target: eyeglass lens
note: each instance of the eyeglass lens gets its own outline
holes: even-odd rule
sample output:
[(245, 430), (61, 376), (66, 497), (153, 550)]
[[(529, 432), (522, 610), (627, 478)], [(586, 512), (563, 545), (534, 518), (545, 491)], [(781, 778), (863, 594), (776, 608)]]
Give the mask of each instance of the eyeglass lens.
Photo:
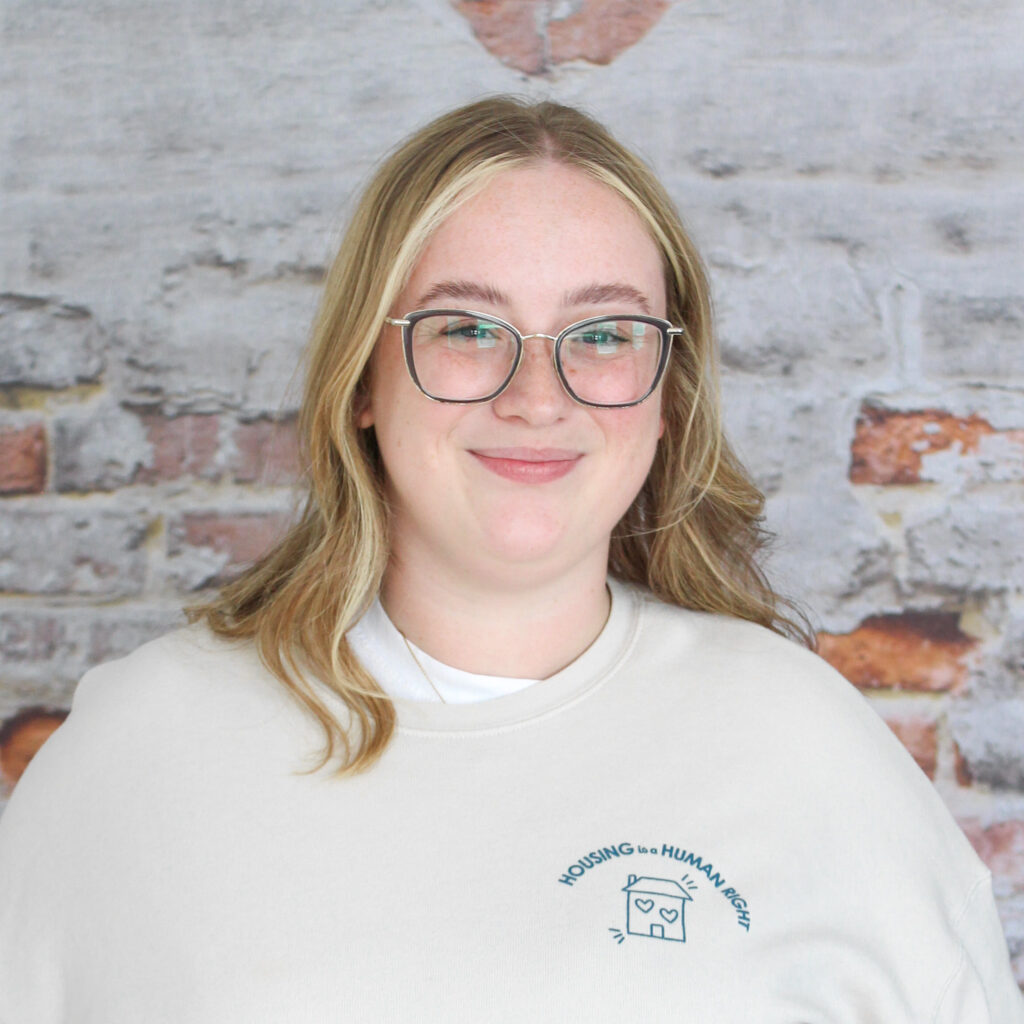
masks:
[[(418, 319), (411, 328), (411, 355), (415, 374), (422, 388), (436, 400), (469, 401), (489, 398), (504, 385), (515, 362), (517, 347), (516, 335), (501, 325), (467, 314), (437, 314)], [(570, 391), (581, 401), (601, 405), (623, 405), (638, 401), (652, 388), (660, 362), (662, 333), (656, 325), (630, 318), (615, 318), (587, 323), (564, 337), (558, 352), (559, 369)]]

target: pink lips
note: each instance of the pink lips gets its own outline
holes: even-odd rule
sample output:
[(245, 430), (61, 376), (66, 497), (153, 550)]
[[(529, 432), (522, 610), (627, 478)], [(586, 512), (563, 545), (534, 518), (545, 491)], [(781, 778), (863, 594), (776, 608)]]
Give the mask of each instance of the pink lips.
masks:
[(559, 479), (568, 474), (582, 457), (582, 453), (577, 451), (549, 448), (536, 449), (532, 448), (514, 447), (510, 448), (478, 449), (469, 451), (484, 467), (497, 475), (510, 480), (523, 483), (544, 483)]

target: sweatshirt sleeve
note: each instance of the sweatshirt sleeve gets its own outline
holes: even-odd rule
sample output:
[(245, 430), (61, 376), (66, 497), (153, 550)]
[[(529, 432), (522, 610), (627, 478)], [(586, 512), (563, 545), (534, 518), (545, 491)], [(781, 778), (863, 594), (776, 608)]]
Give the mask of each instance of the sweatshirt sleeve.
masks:
[(1006, 944), (992, 893), (991, 875), (987, 873), (973, 888), (968, 898), (958, 929), (961, 939), (961, 956), (955, 972), (941, 994), (934, 1020), (937, 1024), (1024, 1024), (1024, 999), (1008, 967)]

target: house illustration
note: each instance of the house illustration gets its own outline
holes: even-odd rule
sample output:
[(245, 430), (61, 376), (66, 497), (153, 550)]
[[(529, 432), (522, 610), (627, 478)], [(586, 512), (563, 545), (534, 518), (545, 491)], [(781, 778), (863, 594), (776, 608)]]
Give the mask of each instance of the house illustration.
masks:
[(627, 885), (621, 890), (627, 894), (627, 933), (673, 941), (685, 942), (684, 910), (686, 901), (692, 901), (693, 897), (677, 882), (658, 878), (629, 875)]

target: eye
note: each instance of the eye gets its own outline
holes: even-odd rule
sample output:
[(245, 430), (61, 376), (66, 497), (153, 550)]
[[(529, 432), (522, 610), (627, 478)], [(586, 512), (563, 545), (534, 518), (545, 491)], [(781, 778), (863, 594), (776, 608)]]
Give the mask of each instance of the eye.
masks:
[(573, 343), (585, 346), (588, 351), (598, 355), (615, 354), (625, 345), (629, 344), (632, 339), (619, 332), (614, 324), (595, 324), (573, 334), (571, 339)]
[(439, 333), (449, 347), (465, 349), (472, 347), (479, 349), (491, 349), (497, 346), (500, 339), (501, 329), (496, 325), (483, 320), (461, 319), (447, 324)]

